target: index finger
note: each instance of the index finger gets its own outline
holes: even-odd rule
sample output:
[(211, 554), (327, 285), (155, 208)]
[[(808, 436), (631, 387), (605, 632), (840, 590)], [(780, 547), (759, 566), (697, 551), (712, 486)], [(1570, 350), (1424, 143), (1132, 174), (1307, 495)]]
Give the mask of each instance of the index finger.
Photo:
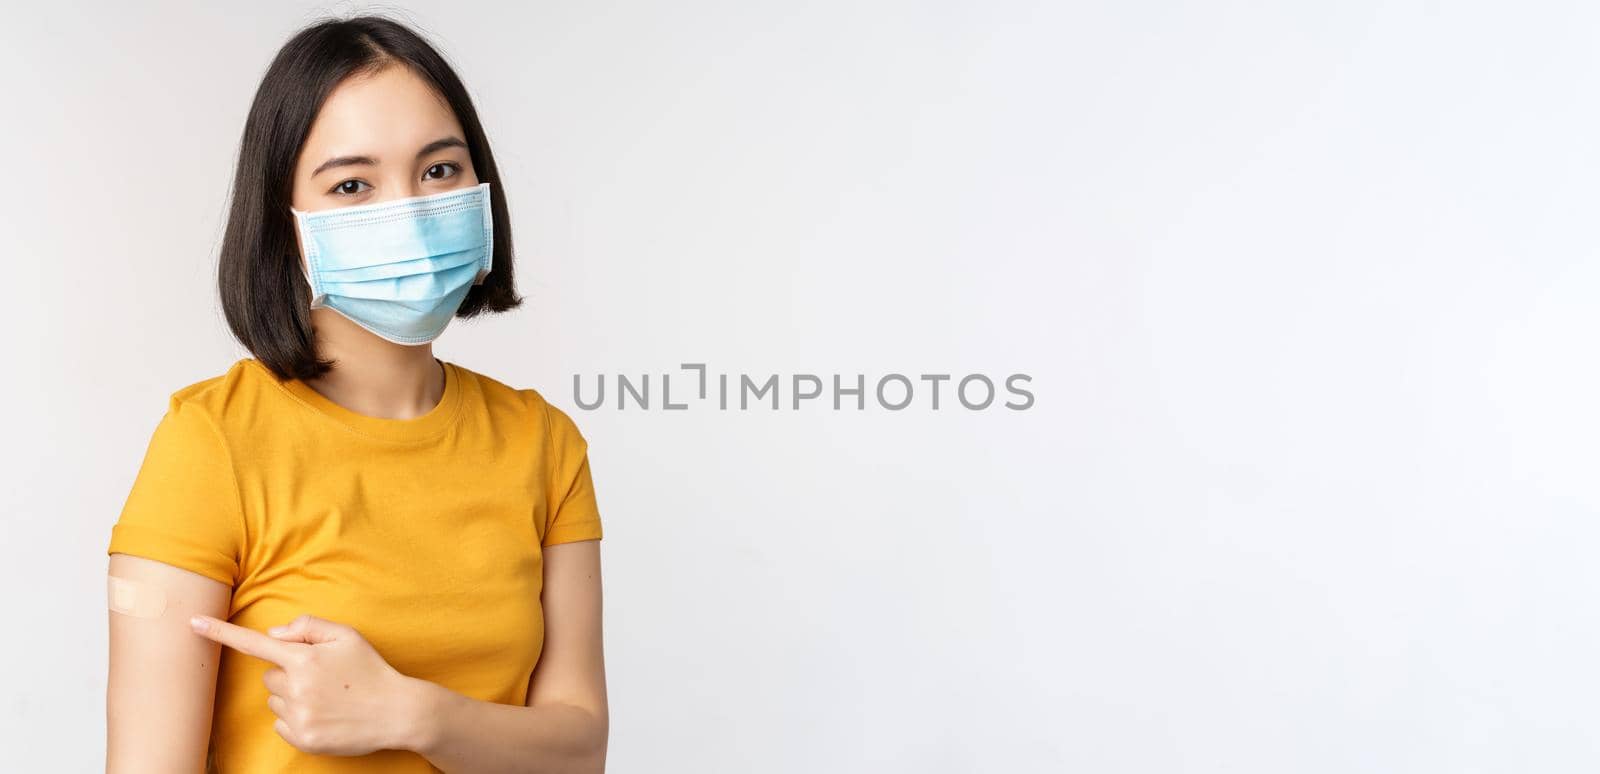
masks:
[(296, 644), (277, 640), (260, 632), (206, 616), (194, 616), (190, 621), (197, 634), (248, 655), (271, 662), (284, 667)]

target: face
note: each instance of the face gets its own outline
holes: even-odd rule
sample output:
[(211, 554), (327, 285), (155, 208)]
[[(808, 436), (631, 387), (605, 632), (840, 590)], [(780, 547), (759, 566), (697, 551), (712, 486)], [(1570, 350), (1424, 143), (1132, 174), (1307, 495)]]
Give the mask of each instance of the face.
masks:
[[(422, 79), (405, 66), (396, 63), (374, 73), (351, 76), (337, 86), (324, 102), (309, 131), (294, 172), (291, 207), (306, 212), (382, 202), (473, 187), (479, 184), (460, 123), (446, 102)], [(393, 348), (402, 346), (385, 341), (326, 308), (311, 309), (312, 325), (323, 347), (334, 346), (346, 355), (362, 347)], [(301, 240), (297, 227), (294, 231), (297, 245)], [(304, 267), (304, 245), (299, 246)]]
[(314, 211), (433, 194), (479, 184), (459, 121), (442, 97), (406, 66), (395, 64), (371, 74), (351, 76), (334, 89), (324, 103), (301, 150), (294, 174), (292, 206), (301, 211)]

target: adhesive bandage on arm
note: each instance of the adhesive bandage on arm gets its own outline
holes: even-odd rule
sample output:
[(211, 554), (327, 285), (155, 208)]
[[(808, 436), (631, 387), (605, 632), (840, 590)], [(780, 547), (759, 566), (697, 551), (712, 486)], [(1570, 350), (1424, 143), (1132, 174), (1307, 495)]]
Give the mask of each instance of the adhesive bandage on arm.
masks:
[(108, 575), (108, 601), (110, 610), (130, 616), (142, 618), (159, 618), (167, 606), (166, 593), (161, 587), (150, 583)]

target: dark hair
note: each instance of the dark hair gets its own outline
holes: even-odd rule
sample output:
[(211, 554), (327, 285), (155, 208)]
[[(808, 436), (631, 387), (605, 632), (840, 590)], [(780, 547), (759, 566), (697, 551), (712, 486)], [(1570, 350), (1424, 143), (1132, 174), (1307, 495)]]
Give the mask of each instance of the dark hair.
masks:
[(486, 137), (468, 93), (446, 60), (423, 37), (397, 21), (375, 15), (320, 21), (296, 33), (277, 53), (257, 89), (244, 128), (218, 268), (218, 284), (227, 324), (241, 343), (280, 379), (317, 377), (334, 365), (317, 357), (308, 305), (310, 289), (302, 273), (291, 211), (293, 173), (304, 141), (325, 99), (338, 84), (351, 75), (376, 71), (393, 64), (404, 64), (434, 87), (451, 108), (462, 127), (477, 177), (492, 186), (493, 268), (482, 284), (471, 288), (455, 316), (465, 318), (520, 306), (513, 284), (513, 245), (505, 193)]

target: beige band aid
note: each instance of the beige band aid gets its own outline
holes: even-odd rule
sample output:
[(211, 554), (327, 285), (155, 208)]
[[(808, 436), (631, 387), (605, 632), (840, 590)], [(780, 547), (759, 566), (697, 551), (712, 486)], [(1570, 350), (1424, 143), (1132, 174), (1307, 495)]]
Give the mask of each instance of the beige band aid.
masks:
[(108, 593), (109, 607), (112, 611), (140, 618), (158, 618), (164, 611), (167, 604), (166, 595), (163, 589), (153, 584), (108, 575)]

